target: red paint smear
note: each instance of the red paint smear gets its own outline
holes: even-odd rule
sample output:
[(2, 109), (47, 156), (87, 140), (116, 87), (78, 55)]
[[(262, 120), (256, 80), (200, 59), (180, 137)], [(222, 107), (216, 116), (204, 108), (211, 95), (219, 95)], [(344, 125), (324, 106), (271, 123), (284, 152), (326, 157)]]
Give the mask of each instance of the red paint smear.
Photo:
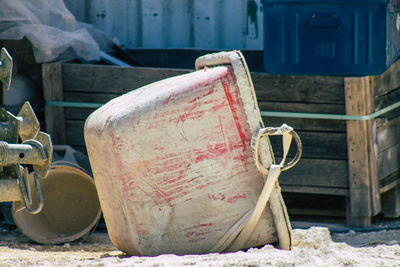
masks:
[(211, 84), (207, 87), (208, 91), (202, 92), (202, 94), (189, 101), (189, 103), (194, 103), (201, 99), (210, 95), (214, 93), (215, 91), (215, 85)]
[(236, 109), (238, 105), (239, 107), (239, 101), (235, 100), (230, 92), (229, 88), (230, 90), (229, 81), (228, 83), (221, 79), (221, 83), (222, 83), (227, 100), (233, 116), (238, 133), (242, 142), (243, 147), (243, 151), (245, 151), (247, 146), (247, 138), (245, 134), (239, 121), (239, 117)]
[(248, 155), (240, 154), (238, 155), (233, 157), (233, 160), (239, 160), (243, 163), (246, 163), (248, 161), (249, 157)]
[[(161, 185), (168, 184), (179, 185), (186, 183), (187, 181), (185, 180), (179, 181), (185, 177), (186, 177), (187, 173), (187, 169), (185, 168), (179, 170), (177, 175), (174, 174), (172, 179), (168, 179), (171, 177), (168, 177), (162, 181)], [(177, 183), (176, 182), (181, 181), (178, 183)], [(172, 184), (175, 183), (176, 183), (176, 184)]]
[(240, 199), (246, 199), (246, 194), (244, 193), (239, 195), (237, 195), (229, 198), (226, 200), (230, 203), (233, 203)]
[(195, 229), (203, 227), (212, 226), (212, 223), (208, 223), (204, 224), (199, 224), (182, 230), (185, 231), (186, 231)]
[(208, 194), (208, 198), (212, 200), (223, 200), (227, 197), (223, 194), (221, 193), (216, 194), (218, 195), (210, 194)]
[(169, 96), (164, 100), (161, 102), (164, 106), (165, 105), (169, 103), (172, 98), (173, 98), (174, 94), (171, 92)]
[(204, 114), (206, 112), (202, 111), (197, 111), (195, 112), (191, 112), (183, 114), (178, 117), (178, 119), (177, 123), (182, 122), (183, 124), (186, 120), (191, 119), (197, 119), (201, 118)]
[(218, 144), (213, 144), (215, 145), (209, 144), (207, 146), (207, 151), (203, 151), (195, 150), (194, 151), (196, 155), (195, 161), (198, 162), (208, 159), (212, 159), (219, 160), (228, 154), (232, 152), (232, 150), (227, 147), (225, 143), (220, 143)]
[(185, 235), (184, 235), (186, 238), (195, 237), (205, 236), (211, 233), (211, 231), (201, 232), (192, 231), (190, 232), (185, 233)]
[(215, 112), (222, 108), (224, 108), (226, 106), (226, 102), (224, 101), (221, 103), (219, 103), (213, 106), (212, 105), (212, 110)]

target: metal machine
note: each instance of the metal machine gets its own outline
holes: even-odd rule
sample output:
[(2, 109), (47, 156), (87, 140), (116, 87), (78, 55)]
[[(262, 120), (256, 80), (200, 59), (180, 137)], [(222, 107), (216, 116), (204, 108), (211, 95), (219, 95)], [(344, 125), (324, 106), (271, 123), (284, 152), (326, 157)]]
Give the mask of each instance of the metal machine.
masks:
[[(52, 143), (49, 135), (40, 131), (40, 125), (29, 102), (25, 102), (21, 110), (16, 116), (0, 107), (0, 202), (14, 202), (14, 210), (26, 209), (32, 214), (37, 214), (43, 209), (43, 195), (39, 179), (47, 176), (52, 159)], [(6, 49), (2, 48), (0, 56), (0, 78), (4, 90), (9, 90), (11, 82), (13, 61)], [(31, 186), (34, 185), (34, 190)]]

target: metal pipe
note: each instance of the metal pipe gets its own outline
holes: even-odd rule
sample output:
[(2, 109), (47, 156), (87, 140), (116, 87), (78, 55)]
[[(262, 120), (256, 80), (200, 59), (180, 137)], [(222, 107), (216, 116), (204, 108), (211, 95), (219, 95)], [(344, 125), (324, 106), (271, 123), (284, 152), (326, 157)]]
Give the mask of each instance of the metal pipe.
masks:
[(5, 166), (13, 164), (27, 164), (40, 165), (45, 163), (47, 159), (46, 155), (43, 155), (43, 151), (38, 146), (34, 146), (30, 144), (10, 144), (4, 141), (0, 141), (0, 165)]

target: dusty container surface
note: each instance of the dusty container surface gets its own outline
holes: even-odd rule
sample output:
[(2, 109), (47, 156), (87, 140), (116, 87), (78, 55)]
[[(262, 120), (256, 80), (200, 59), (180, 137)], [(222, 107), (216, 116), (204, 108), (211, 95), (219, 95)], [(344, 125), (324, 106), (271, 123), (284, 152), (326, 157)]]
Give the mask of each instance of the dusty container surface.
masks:
[[(154, 255), (165, 253), (185, 254), (209, 252), (221, 238), (245, 213), (254, 208), (264, 183), (262, 175), (255, 169), (251, 145), (253, 130), (262, 125), (252, 86), (239, 89), (238, 80), (230, 65), (222, 65), (163, 80), (138, 89), (112, 100), (91, 114), (85, 124), (85, 140), (108, 232), (112, 241), (116, 247), (129, 254)], [(279, 241), (269, 205), (243, 248), (251, 247)], [(268, 159), (273, 160), (268, 141), (266, 149)], [(239, 82), (248, 82), (248, 75)]]

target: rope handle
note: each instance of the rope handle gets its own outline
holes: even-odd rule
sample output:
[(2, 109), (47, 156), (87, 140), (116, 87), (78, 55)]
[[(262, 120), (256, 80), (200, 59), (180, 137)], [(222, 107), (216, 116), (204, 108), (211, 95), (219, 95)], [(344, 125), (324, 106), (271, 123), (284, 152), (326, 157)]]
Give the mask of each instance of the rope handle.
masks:
[[(260, 147), (260, 141), (262, 137), (272, 135), (283, 135), (282, 145), (283, 143), (283, 157), (279, 166), (281, 166), (281, 171), (285, 171), (291, 168), (297, 164), (301, 157), (302, 153), (302, 145), (301, 140), (297, 133), (293, 129), (293, 128), (283, 123), (280, 127), (273, 127), (261, 128), (255, 135), (252, 139), (252, 145), (254, 152), (253, 154), (255, 161), (257, 169), (264, 175), (268, 175), (268, 168), (264, 167), (260, 159), (259, 149)], [(297, 147), (297, 152), (295, 156), (289, 163), (285, 164), (284, 163), (286, 159), (290, 146), (292, 138), (295, 140)]]
[[(242, 248), (254, 230), (268, 202), (275, 185), (281, 172), (292, 168), (300, 159), (302, 152), (302, 146), (300, 138), (294, 130), (285, 124), (280, 127), (276, 128), (270, 127), (260, 129), (253, 138), (252, 143), (254, 153), (254, 157), (257, 169), (266, 177), (265, 184), (254, 208), (255, 209), (250, 210), (235, 223), (209, 252), (236, 251)], [(284, 152), (283, 158), (279, 164), (273, 164), (268, 168), (262, 165), (259, 154), (260, 148), (260, 139), (269, 135), (282, 135), (282, 139)], [(297, 145), (297, 154), (287, 165), (285, 162), (291, 143), (293, 137)]]

